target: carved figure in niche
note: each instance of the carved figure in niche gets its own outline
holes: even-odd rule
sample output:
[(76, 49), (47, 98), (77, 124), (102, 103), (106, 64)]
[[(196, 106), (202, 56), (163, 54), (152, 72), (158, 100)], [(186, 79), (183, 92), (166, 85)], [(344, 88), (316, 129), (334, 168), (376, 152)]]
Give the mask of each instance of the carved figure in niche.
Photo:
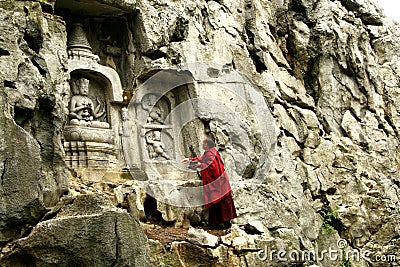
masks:
[(163, 158), (168, 160), (171, 158), (166, 154), (164, 145), (161, 141), (161, 132), (159, 131), (149, 131), (145, 136), (149, 154), (150, 159), (154, 159)]
[(120, 156), (122, 158), (125, 160), (125, 164), (124, 168), (129, 170), (131, 166), (134, 161), (134, 151), (132, 151), (131, 136), (129, 130), (130, 129), (129, 118), (128, 108), (126, 107), (122, 107), (121, 110), (121, 115), (122, 121), (120, 125), (119, 131), (121, 143)]
[(143, 108), (149, 113), (149, 117), (147, 119), (147, 123), (154, 124), (164, 124), (164, 122), (162, 118), (162, 113), (163, 115), (162, 109), (159, 104), (160, 103), (155, 103), (157, 99), (156, 95), (149, 94), (151, 95), (146, 95), (144, 99), (143, 100)]
[(122, 52), (122, 50), (121, 48), (117, 46), (117, 41), (112, 41), (110, 35), (108, 35), (107, 38), (99, 38), (99, 40), (104, 42), (105, 43), (105, 47), (103, 50), (105, 54), (117, 57), (121, 56)]
[(129, 117), (128, 112), (128, 108), (124, 107), (121, 109), (121, 116), (123, 121), (127, 121), (128, 119), (128, 115)]
[(109, 128), (109, 124), (105, 122), (98, 121), (99, 118), (105, 114), (105, 106), (103, 102), (97, 97), (97, 105), (95, 108), (93, 101), (88, 97), (89, 89), (89, 80), (84, 77), (79, 77), (72, 85), (73, 91), (75, 95), (70, 99), (69, 115), (71, 119), (70, 122), (71, 125), (77, 125), (93, 127), (104, 128)]
[(164, 124), (164, 123), (161, 116), (162, 116), (162, 112), (160, 107), (156, 104), (152, 109), (149, 114), (149, 116), (147, 120), (148, 123), (155, 123)]
[(102, 50), (102, 54), (106, 55), (106, 59), (105, 61), (106, 65), (116, 70), (117, 69), (117, 65), (114, 59), (115, 56), (116, 58), (120, 57), (122, 53), (122, 49), (121, 48), (117, 46), (117, 41), (112, 41), (110, 35), (108, 35), (107, 38), (99, 38), (99, 41), (103, 41), (104, 47)]
[(119, 131), (121, 136), (125, 137), (129, 137), (130, 136), (129, 129), (129, 122), (128, 124), (129, 117), (128, 108), (124, 107), (122, 107), (121, 110), (121, 115), (122, 121), (120, 125)]

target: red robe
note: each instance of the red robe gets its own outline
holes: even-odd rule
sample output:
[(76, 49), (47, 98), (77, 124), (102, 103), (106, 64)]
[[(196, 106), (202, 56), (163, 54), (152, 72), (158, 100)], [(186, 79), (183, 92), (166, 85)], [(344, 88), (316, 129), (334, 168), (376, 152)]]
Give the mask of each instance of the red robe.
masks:
[(209, 219), (210, 223), (221, 223), (237, 217), (233, 201), (231, 194), (232, 190), (221, 158), (216, 148), (214, 147), (206, 151), (201, 157), (190, 158), (191, 161), (198, 161), (201, 165), (201, 169), (200, 173), (203, 184), (203, 194), (206, 208), (210, 208), (210, 217)]

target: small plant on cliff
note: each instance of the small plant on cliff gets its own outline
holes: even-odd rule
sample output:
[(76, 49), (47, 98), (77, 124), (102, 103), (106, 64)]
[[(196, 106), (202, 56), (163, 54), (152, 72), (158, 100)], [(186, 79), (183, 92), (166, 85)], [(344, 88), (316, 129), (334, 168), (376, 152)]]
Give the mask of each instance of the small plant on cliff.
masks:
[(171, 259), (167, 256), (168, 257), (164, 258), (164, 262), (162, 266), (161, 264), (160, 267), (170, 267), (171, 265), (170, 266), (171, 262)]
[(346, 256), (342, 261), (339, 266), (340, 267), (351, 267), (352, 265), (352, 263), (350, 259)]
[(322, 229), (326, 229), (328, 233), (332, 233), (334, 231), (333, 222), (338, 216), (338, 207), (337, 205), (333, 211), (321, 211), (322, 219)]

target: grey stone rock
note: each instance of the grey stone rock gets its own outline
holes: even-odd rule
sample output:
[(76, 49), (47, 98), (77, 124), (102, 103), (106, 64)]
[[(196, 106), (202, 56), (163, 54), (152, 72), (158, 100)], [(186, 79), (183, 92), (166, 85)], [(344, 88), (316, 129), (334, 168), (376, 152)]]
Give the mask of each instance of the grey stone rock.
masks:
[(26, 262), (40, 266), (69, 266), (73, 265), (86, 266), (148, 266), (147, 239), (138, 222), (125, 211), (115, 208), (105, 197), (92, 195), (83, 195), (73, 198), (65, 198), (54, 211), (53, 217), (43, 221), (36, 225), (28, 236), (9, 244), (1, 261), (2, 265), (11, 266), (21, 266)]
[(40, 171), (41, 167), (40, 147), (36, 140), (34, 139), (21, 128), (13, 123), (11, 120), (3, 117), (3, 126), (0, 131), (2, 131), (1, 137), (3, 145), (1, 150), (2, 154), (1, 158), (2, 166), (0, 193), (2, 201), (0, 207), (0, 242), (4, 243), (19, 237), (25, 233), (31, 227), (36, 224), (46, 211), (44, 206), (40, 187), (41, 175)]
[[(37, 169), (40, 173), (40, 191), (37, 191), (45, 206), (50, 207), (56, 204), (60, 196), (68, 190), (68, 176), (64, 161), (64, 155), (61, 140), (66, 108), (65, 95), (69, 94), (69, 88), (64, 86), (68, 77), (65, 72), (63, 57), (66, 37), (65, 24), (52, 18), (45, 19), (38, 2), (17, 2), (11, 3), (1, 2), (8, 8), (1, 13), (1, 46), (5, 54), (2, 58), (0, 76), (5, 89), (6, 102), (3, 110), (8, 118), (13, 118), (15, 124), (25, 131), (25, 135), (29, 135), (40, 146), (39, 157), (31, 157), (40, 165)], [(8, 127), (9, 135), (13, 137), (13, 127)]]
[(261, 221), (253, 220), (255, 221), (251, 221), (246, 225), (245, 226), (245, 231), (248, 232), (256, 233), (261, 234), (267, 233), (268, 231)]
[[(132, 215), (146, 221), (147, 212), (159, 212), (161, 216), (160, 220), (169, 223), (173, 223), (175, 227), (188, 227), (190, 223), (197, 224), (204, 222), (208, 214), (206, 210), (201, 204), (203, 200), (201, 184), (200, 180), (192, 181), (169, 181), (165, 183), (130, 181), (123, 184), (117, 187), (113, 190), (116, 198), (117, 204), (128, 209)], [(146, 201), (150, 199), (155, 200), (155, 210), (145, 210)], [(192, 192), (190, 189), (194, 189)]]
[(383, 15), (382, 10), (381, 10), (377, 7), (375, 3), (361, 0), (346, 0), (341, 2), (345, 5), (348, 10), (355, 12), (356, 16), (358, 16), (367, 24), (378, 25), (382, 25), (383, 23), (382, 19)]
[(190, 226), (188, 232), (187, 237), (187, 241), (193, 244), (206, 247), (216, 247), (218, 243), (219, 239), (218, 237), (208, 233), (208, 232), (202, 229), (196, 229)]
[(210, 248), (206, 248), (199, 246), (193, 244), (185, 241), (179, 242), (171, 242), (171, 251), (176, 255), (179, 260), (178, 267), (179, 265), (184, 266), (193, 266), (200, 265), (205, 263), (211, 266), (217, 265), (219, 261), (222, 261), (218, 252), (213, 253), (214, 250)]

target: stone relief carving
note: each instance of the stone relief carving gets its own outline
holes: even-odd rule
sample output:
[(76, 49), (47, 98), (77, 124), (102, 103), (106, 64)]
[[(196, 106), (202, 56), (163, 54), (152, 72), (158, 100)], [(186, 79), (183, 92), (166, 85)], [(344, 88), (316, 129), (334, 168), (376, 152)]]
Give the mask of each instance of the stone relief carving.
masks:
[[(73, 23), (69, 34), (67, 47), (68, 51), (68, 69), (71, 75), (71, 81), (70, 85), (73, 95), (70, 100), (69, 105), (69, 123), (64, 128), (64, 147), (66, 155), (66, 163), (77, 171), (93, 170), (101, 168), (111, 169), (119, 166), (118, 154), (120, 143), (115, 139), (118, 135), (119, 116), (118, 111), (118, 103), (122, 101), (122, 92), (121, 83), (118, 75), (113, 69), (99, 64), (99, 57), (92, 53), (92, 48), (89, 43), (81, 23)], [(94, 173), (92, 179), (97, 179)], [(91, 175), (89, 171), (86, 175)]]
[(166, 116), (164, 109), (161, 104), (162, 100), (161, 98), (160, 101), (156, 102), (157, 98), (158, 98), (156, 95), (152, 94), (148, 94), (143, 97), (142, 104), (143, 109), (147, 111), (148, 113), (147, 123), (152, 124), (164, 124), (164, 119)]
[(162, 119), (162, 112), (160, 107), (157, 102), (149, 113), (149, 116), (147, 120), (148, 123), (164, 124), (164, 121)]
[(167, 117), (169, 110), (169, 105), (167, 101), (162, 98), (157, 101), (158, 97), (153, 94), (148, 94), (143, 97), (141, 104), (144, 111), (145, 110), (147, 114), (147, 119), (146, 124), (144, 128), (145, 133), (144, 136), (149, 158), (152, 160), (170, 160), (169, 152), (166, 146), (161, 139), (161, 131), (172, 127), (166, 123), (165, 118)]
[(166, 153), (164, 144), (161, 140), (161, 131), (157, 130), (151, 130), (153, 131), (148, 131), (145, 136), (148, 152), (150, 159), (154, 160), (157, 159), (164, 159), (169, 160), (170, 158)]
[(67, 157), (66, 159), (70, 166), (74, 168), (106, 168), (118, 165), (117, 156), (118, 149), (115, 145), (115, 133), (107, 121), (107, 108), (105, 96), (105, 87), (97, 88), (99, 84), (92, 76), (90, 80), (78, 71), (77, 74), (72, 74), (71, 85), (73, 95), (70, 100), (69, 109), (69, 124), (64, 127), (64, 136), (66, 141), (64, 145)]
[(122, 48), (118, 46), (117, 41), (111, 39), (113, 38), (109, 35), (105, 38), (100, 37), (99, 39), (102, 43), (103, 48), (102, 48), (101, 52), (104, 57), (105, 55), (105, 64), (110, 67), (114, 69), (117, 69), (117, 63), (114, 57), (117, 58), (121, 56), (122, 54)]
[(84, 77), (79, 77), (77, 80), (72, 82), (71, 86), (73, 89), (74, 96), (71, 98), (69, 110), (70, 122), (71, 125), (77, 125), (93, 127), (102, 128), (109, 128), (109, 124), (98, 120), (106, 114), (106, 109), (104, 101), (98, 96), (96, 96), (96, 106), (88, 95), (89, 93), (89, 86), (90, 80)]
[(122, 120), (120, 125), (119, 132), (121, 143), (121, 145), (120, 145), (122, 149), (120, 149), (121, 158), (124, 158), (125, 164), (124, 168), (130, 169), (129, 168), (131, 167), (128, 165), (135, 161), (132, 158), (133, 153), (123, 153), (124, 151), (122, 150), (127, 150), (131, 149), (131, 145), (130, 140), (131, 136), (129, 120), (129, 111), (127, 107), (122, 107), (120, 113), (121, 111), (121, 118)]

